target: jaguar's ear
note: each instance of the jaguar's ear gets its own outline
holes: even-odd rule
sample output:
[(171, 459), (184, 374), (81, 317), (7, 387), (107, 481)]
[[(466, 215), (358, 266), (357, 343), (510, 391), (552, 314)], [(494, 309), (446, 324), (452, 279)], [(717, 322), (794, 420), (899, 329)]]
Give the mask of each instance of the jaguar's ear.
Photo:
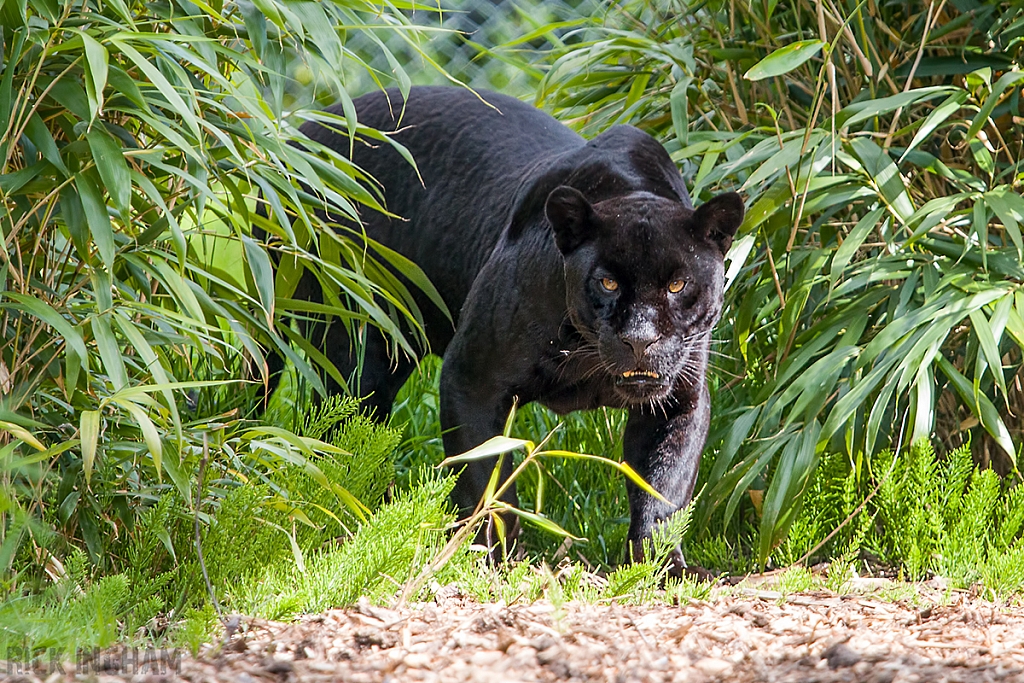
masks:
[(553, 229), (556, 245), (563, 255), (569, 254), (585, 241), (588, 231), (588, 225), (593, 219), (593, 209), (585, 197), (577, 190), (568, 186), (558, 186), (548, 195), (545, 205), (545, 214)]
[(696, 209), (693, 219), (698, 231), (702, 232), (707, 238), (719, 246), (723, 255), (728, 251), (736, 232), (743, 220), (745, 210), (742, 198), (736, 192), (728, 192), (716, 196)]

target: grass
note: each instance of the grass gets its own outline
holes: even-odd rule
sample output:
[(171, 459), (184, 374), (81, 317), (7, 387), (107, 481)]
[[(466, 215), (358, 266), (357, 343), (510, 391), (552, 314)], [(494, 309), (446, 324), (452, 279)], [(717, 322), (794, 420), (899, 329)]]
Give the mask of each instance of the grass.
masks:
[[(828, 580), (829, 588), (842, 588), (845, 574), (854, 570), (869, 574), (884, 566), (915, 581), (939, 574), (961, 588), (981, 581), (992, 597), (1005, 598), (1024, 587), (1024, 544), (1019, 540), (1024, 523), (1024, 490), (986, 470), (976, 468), (966, 445), (939, 457), (925, 440), (900, 455), (887, 451), (854, 462), (836, 453), (826, 453), (807, 487), (802, 506), (784, 541), (776, 548), (770, 564), (777, 566), (825, 561), (835, 564), (837, 573)], [(523, 508), (541, 510), (561, 527), (586, 541), (563, 540), (528, 525), (520, 541), (532, 561), (553, 565), (566, 558), (592, 569), (612, 572), (624, 556), (624, 540), (628, 525), (628, 508), (623, 477), (595, 463), (572, 460), (546, 460), (542, 471), (530, 468), (518, 485)], [(409, 473), (438, 464), (443, 456), (436, 413), (439, 360), (429, 357), (400, 393), (392, 424), (405, 430), (397, 455), (395, 471)], [(555, 448), (621, 459), (621, 436), (625, 415), (622, 411), (600, 410), (560, 417), (535, 404), (519, 409), (512, 435), (537, 441), (554, 430), (550, 444)], [(757, 519), (728, 522), (714, 516), (707, 526), (689, 530), (684, 539), (687, 561), (712, 571), (739, 574), (756, 571)], [(705, 473), (714, 462), (715, 452), (706, 455)]]
[[(629, 523), (625, 479), (606, 466), (582, 460), (544, 460), (540, 468), (527, 469), (517, 487), (523, 509), (540, 510), (569, 533), (587, 540), (570, 544), (562, 553), (586, 566), (607, 570), (619, 564), (625, 556), (625, 539)], [(391, 421), (392, 426), (403, 431), (403, 440), (395, 454), (396, 486), (403, 489), (420, 470), (436, 466), (444, 457), (437, 412), (440, 359), (432, 355), (424, 360), (397, 397)], [(518, 409), (511, 435), (537, 441), (554, 431), (547, 447), (621, 460), (621, 439), (626, 412), (608, 409), (572, 414), (561, 418), (539, 405), (531, 404)], [(520, 541), (530, 558), (556, 565), (562, 539), (527, 524)]]

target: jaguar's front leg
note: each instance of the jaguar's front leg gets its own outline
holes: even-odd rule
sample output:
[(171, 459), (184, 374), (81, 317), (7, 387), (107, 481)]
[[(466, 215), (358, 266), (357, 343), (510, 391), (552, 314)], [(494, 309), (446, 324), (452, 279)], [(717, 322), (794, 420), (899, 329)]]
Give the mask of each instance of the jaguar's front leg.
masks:
[[(495, 382), (488, 371), (496, 362), (474, 349), (458, 336), (445, 354), (440, 385), (440, 419), (446, 456), (450, 457), (466, 452), (501, 433), (513, 403), (513, 396), (506, 387)], [(455, 466), (461, 470), (451, 496), (462, 518), (472, 515), (485, 492), (498, 460), (496, 456)], [(518, 517), (512, 514), (501, 514), (505, 529), (504, 540), (498, 535), (493, 516), (486, 521), (477, 535), (476, 542), (489, 548), (492, 559), (503, 560), (506, 545), (515, 539), (519, 532)], [(499, 482), (505, 482), (513, 472), (512, 454), (506, 454), (502, 462)], [(514, 482), (500, 497), (501, 501), (513, 507), (519, 507)]]
[[(706, 385), (688, 395), (678, 395), (672, 406), (635, 408), (631, 409), (624, 436), (624, 460), (631, 466), (657, 491), (670, 502), (664, 503), (627, 481), (631, 518), (627, 540), (632, 561), (643, 561), (643, 540), (650, 538), (657, 525), (690, 503), (710, 422), (710, 400)], [(678, 546), (669, 557), (670, 573), (681, 576), (686, 567), (681, 550)]]

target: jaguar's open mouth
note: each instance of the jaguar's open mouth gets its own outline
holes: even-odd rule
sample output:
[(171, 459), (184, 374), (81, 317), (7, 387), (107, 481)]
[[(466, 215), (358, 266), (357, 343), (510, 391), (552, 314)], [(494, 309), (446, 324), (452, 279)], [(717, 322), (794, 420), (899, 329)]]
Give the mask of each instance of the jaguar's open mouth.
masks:
[(669, 390), (670, 384), (669, 378), (655, 371), (638, 369), (636, 370), (629, 370), (615, 376), (615, 387), (619, 394), (625, 399), (628, 404), (641, 404), (660, 399)]
[(633, 398), (635, 393), (642, 398), (653, 392), (657, 393), (663, 390), (668, 384), (668, 379), (657, 372), (649, 370), (636, 370), (624, 371), (614, 379), (617, 387), (625, 391)]
[(657, 381), (661, 379), (659, 374), (653, 371), (635, 370), (622, 372), (621, 378), (627, 380), (639, 381), (652, 380)]

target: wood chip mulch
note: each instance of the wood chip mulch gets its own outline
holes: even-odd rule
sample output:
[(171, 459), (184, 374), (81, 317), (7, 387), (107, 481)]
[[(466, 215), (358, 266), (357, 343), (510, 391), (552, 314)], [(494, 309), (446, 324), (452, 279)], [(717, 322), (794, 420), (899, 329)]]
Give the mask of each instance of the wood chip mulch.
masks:
[(364, 605), (304, 617), (290, 624), (243, 619), (222, 642), (206, 649), (198, 658), (158, 659), (147, 668), (110, 654), (47, 672), (27, 670), (6, 678), (25, 681), (94, 680), (98, 683), (166, 681), (260, 683), (311, 681), (366, 683), (413, 681), (608, 681), (692, 682), (719, 681), (804, 683), (850, 681), (870, 683), (1024, 681), (1024, 608), (997, 605), (956, 593), (931, 605), (890, 602), (870, 597), (815, 592), (788, 595), (748, 588), (679, 606), (552, 603), (541, 601), (526, 605), (478, 604), (459, 596), (438, 594), (437, 600), (396, 610)]

